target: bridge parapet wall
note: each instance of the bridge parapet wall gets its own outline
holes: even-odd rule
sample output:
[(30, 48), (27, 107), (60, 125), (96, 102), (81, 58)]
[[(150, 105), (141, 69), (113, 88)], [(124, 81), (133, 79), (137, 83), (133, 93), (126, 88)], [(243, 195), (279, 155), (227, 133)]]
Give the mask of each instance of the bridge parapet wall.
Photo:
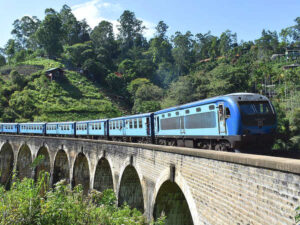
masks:
[[(174, 218), (170, 224), (188, 224), (192, 220), (194, 224), (294, 224), (295, 209), (300, 203), (300, 160), (287, 159), (262, 156), (173, 147), (142, 144), (66, 138), (17, 136), (11, 135), (0, 135), (0, 169), (4, 166), (1, 154), (5, 143), (9, 143), (13, 150), (16, 165), (18, 152), (22, 145), (26, 144), (32, 152), (33, 159), (37, 154), (39, 149), (44, 146), (48, 149), (52, 176), (56, 176), (54, 167), (56, 155), (59, 150), (63, 150), (67, 154), (70, 181), (77, 180), (73, 171), (87, 171), (83, 165), (88, 165), (89, 177), (87, 182), (82, 177), (78, 180), (86, 183), (87, 188), (91, 189), (95, 186), (100, 186), (101, 182), (108, 181), (104, 186), (112, 186), (117, 195), (121, 192), (121, 198), (138, 207), (142, 206), (144, 212), (148, 219), (159, 214), (161, 209), (168, 210), (165, 206), (165, 200), (160, 196), (167, 195), (166, 191), (170, 190), (170, 199), (173, 194), (177, 196), (171, 204), (180, 209), (176, 214), (173, 208), (168, 215)], [(180, 212), (185, 212), (184, 204), (177, 204), (183, 202), (182, 196), (176, 192), (178, 188), (182, 192), (188, 207), (189, 215)], [(78, 157), (88, 164), (80, 164), (79, 169), (74, 169)], [(141, 192), (132, 193), (131, 188), (141, 187)], [(106, 168), (99, 174), (103, 174), (103, 178), (95, 174), (100, 168)], [(128, 170), (133, 178), (128, 180)], [(101, 166), (97, 167), (98, 163), (106, 163)], [(124, 193), (131, 196), (124, 197)]]

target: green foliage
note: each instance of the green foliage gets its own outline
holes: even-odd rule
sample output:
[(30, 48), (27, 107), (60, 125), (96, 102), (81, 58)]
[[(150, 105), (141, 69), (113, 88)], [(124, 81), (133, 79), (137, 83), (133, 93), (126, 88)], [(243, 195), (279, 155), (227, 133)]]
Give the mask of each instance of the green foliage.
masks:
[[(0, 220), (3, 225), (9, 224), (36, 225), (40, 224), (47, 225), (58, 224), (63, 225), (72, 224), (97, 225), (95, 224), (127, 225), (138, 224), (142, 225), (146, 223), (145, 219), (141, 212), (135, 209), (131, 209), (126, 205), (119, 208), (116, 205), (116, 197), (112, 189), (106, 190), (102, 193), (95, 190), (91, 191), (88, 196), (84, 196), (82, 188), (80, 185), (76, 187), (72, 190), (63, 180), (57, 183), (54, 189), (49, 188), (49, 174), (41, 173), (36, 183), (31, 179), (26, 178), (21, 181), (14, 176), (10, 190), (5, 190), (4, 186), (0, 186)], [(156, 223), (154, 220), (151, 224), (164, 225), (164, 218), (159, 218)]]
[(52, 9), (46, 9), (46, 16), (44, 20), (39, 27), (36, 32), (36, 37), (38, 42), (45, 50), (50, 58), (55, 58), (59, 56), (63, 52), (62, 43), (63, 35), (62, 22), (57, 12), (56, 12)]

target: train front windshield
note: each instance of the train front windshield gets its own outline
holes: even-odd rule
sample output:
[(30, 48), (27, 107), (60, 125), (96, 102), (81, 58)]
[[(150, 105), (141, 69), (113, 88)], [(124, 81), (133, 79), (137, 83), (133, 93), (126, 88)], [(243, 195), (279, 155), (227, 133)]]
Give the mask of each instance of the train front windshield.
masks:
[(251, 126), (255, 126), (274, 125), (275, 123), (275, 115), (273, 111), (272, 110), (270, 103), (267, 101), (254, 101), (252, 102), (239, 102), (239, 105), (242, 117), (242, 121), (244, 125)]

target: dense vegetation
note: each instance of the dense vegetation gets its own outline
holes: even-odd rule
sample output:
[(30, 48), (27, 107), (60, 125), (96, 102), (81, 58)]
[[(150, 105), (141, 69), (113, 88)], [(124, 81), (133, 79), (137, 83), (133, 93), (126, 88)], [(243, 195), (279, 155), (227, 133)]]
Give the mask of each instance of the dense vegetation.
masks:
[[(177, 32), (170, 37), (167, 36), (168, 25), (162, 21), (157, 24), (155, 36), (148, 41), (143, 35), (145, 28), (142, 21), (136, 18), (133, 12), (127, 10), (119, 17), (118, 34), (114, 33), (112, 23), (103, 20), (92, 30), (85, 21), (78, 21), (68, 6), (64, 5), (59, 12), (47, 8), (43, 20), (33, 17), (25, 16), (14, 21), (12, 33), (13, 39), (9, 40), (0, 53), (0, 119), (4, 121), (47, 121), (93, 119), (116, 116), (127, 113), (139, 113), (157, 110), (161, 108), (209, 97), (234, 92), (252, 92), (265, 94), (271, 97), (278, 113), (279, 123), (278, 129), (279, 137), (274, 149), (300, 149), (300, 128), (299, 124), (300, 106), (300, 84), (299, 79), (300, 67), (284, 70), (284, 66), (297, 63), (298, 57), (273, 54), (284, 54), (287, 47), (296, 48), (300, 43), (300, 16), (291, 22), (291, 26), (283, 29), (279, 34), (274, 31), (263, 30), (260, 38), (254, 41), (238, 42), (237, 35), (229, 30), (224, 31), (219, 37), (209, 33)], [(65, 67), (67, 77), (63, 81), (51, 82), (44, 77), (45, 70), (55, 66)]]
[[(21, 181), (14, 176), (12, 185), (10, 190), (6, 190), (0, 185), (0, 224), (6, 225), (11, 224), (34, 225), (42, 224), (45, 225), (51, 225), (55, 224), (64, 225), (74, 224), (91, 225), (107, 224), (114, 225), (131, 225), (135, 224), (140, 225), (147, 224), (144, 216), (137, 209), (132, 209), (127, 205), (120, 207), (116, 207), (116, 198), (113, 190), (108, 189), (101, 193), (94, 190), (90, 192), (88, 196), (83, 195), (83, 191), (81, 186), (77, 186), (73, 190), (63, 181), (58, 182), (54, 189), (48, 188), (49, 180), (47, 174), (41, 174), (39, 179), (36, 183), (31, 179), (26, 178)], [(164, 225), (164, 218), (160, 218), (155, 222), (150, 223), (153, 225)]]

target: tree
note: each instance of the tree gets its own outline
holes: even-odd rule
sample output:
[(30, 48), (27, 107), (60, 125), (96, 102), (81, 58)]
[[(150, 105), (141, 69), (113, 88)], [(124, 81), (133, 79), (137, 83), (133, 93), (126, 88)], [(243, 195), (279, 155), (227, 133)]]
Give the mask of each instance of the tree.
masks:
[(90, 40), (89, 34), (90, 32), (90, 28), (87, 24), (85, 20), (81, 21), (78, 21), (72, 12), (71, 8), (67, 5), (63, 5), (63, 6), (59, 14), (60, 19), (61, 19), (63, 34), (63, 42), (64, 44), (73, 45), (77, 43), (82, 43)]
[(173, 35), (172, 40), (174, 47), (172, 50), (172, 53), (177, 71), (178, 75), (188, 74), (189, 70), (190, 66), (191, 68), (191, 64), (193, 61), (193, 51), (192, 53), (193, 42), (192, 38), (193, 36), (189, 30), (186, 34), (182, 34), (181, 32), (176, 32), (174, 37)]
[(8, 57), (9, 63), (14, 56), (15, 54), (19, 49), (18, 46), (15, 41), (16, 40), (10, 39), (9, 39), (5, 47), (5, 53)]
[(141, 46), (144, 38), (142, 34), (142, 33), (145, 28), (146, 27), (142, 26), (142, 21), (136, 18), (134, 13), (128, 10), (125, 10), (118, 20), (120, 24), (118, 27), (119, 33), (118, 37), (121, 43), (121, 53), (126, 54), (128, 50), (134, 46)]
[(4, 56), (0, 54), (0, 67), (5, 65), (6, 64), (6, 60)]
[(104, 64), (107, 68), (112, 69), (114, 68), (114, 61), (117, 57), (117, 44), (114, 38), (113, 27), (113, 26), (110, 22), (106, 21), (101, 21), (93, 30), (91, 34), (91, 39), (93, 43), (97, 57), (98, 60)]
[(78, 43), (73, 45), (66, 48), (66, 53), (69, 57), (71, 61), (75, 66), (80, 67), (81, 67), (86, 60), (93, 58), (95, 58), (94, 56), (94, 52), (93, 50), (91, 41), (87, 41), (89, 42), (82, 43)]
[(220, 39), (219, 47), (219, 51), (221, 55), (227, 55), (232, 48), (237, 45), (237, 37), (236, 33), (232, 34), (230, 30), (227, 30), (221, 34)]
[(156, 31), (156, 37), (163, 39), (166, 39), (166, 33), (169, 27), (168, 26), (165, 22), (164, 24), (164, 21), (159, 21), (158, 25), (155, 27)]
[(54, 58), (59, 57), (63, 50), (62, 45), (63, 36), (62, 23), (62, 22), (57, 12), (52, 9), (47, 9), (45, 10), (46, 16), (44, 20), (41, 24), (36, 33), (37, 39), (39, 43), (45, 50), (50, 58)]
[(160, 101), (163, 96), (163, 90), (155, 85), (149, 82), (145, 81), (141, 81), (135, 88), (137, 88), (134, 94), (134, 104), (132, 110), (133, 113), (138, 113), (153, 112), (158, 110), (161, 108)]
[(41, 23), (41, 22), (38, 18), (34, 16), (33, 17), (27, 16), (23, 16), (20, 20), (18, 19), (14, 21), (13, 26), (14, 27), (12, 31), (11, 32), (12, 36), (13, 34), (17, 43), (18, 42), (22, 48), (31, 48), (35, 49), (37, 48), (37, 44), (34, 35)]

